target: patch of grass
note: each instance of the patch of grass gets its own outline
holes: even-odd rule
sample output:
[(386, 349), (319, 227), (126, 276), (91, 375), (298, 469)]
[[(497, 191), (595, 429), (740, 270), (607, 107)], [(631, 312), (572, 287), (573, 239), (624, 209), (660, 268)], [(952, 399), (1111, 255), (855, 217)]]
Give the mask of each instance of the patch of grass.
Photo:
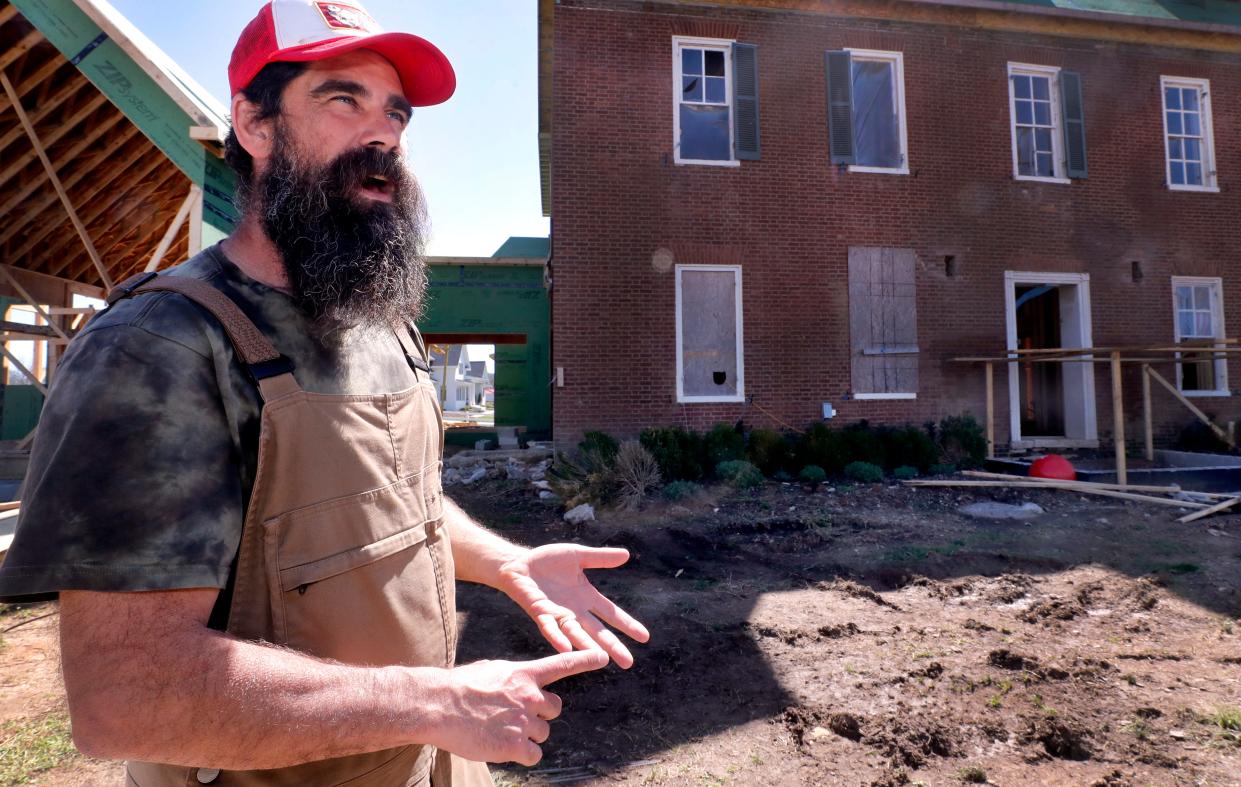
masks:
[(927, 651), (920, 651), (916, 652), (912, 655), (912, 659), (916, 660), (932, 658), (935, 655), (931, 652)]
[(1150, 736), (1151, 732), (1149, 725), (1142, 719), (1138, 718), (1134, 718), (1124, 722), (1121, 726), (1122, 731), (1132, 735), (1139, 740), (1148, 740)]
[(991, 708), (996, 709), (1001, 708), (1003, 704), (1002, 701), (1001, 696), (997, 694), (998, 695), (992, 695), (987, 701), (987, 706)]
[(984, 769), (977, 766), (970, 766), (961, 769), (958, 773), (959, 779), (964, 783), (984, 784), (988, 782), (988, 778)]
[(1198, 564), (1185, 562), (1186, 563), (1167, 564), (1159, 569), (1175, 575), (1181, 575), (1200, 572), (1201, 568)]
[(763, 759), (760, 755), (756, 754), (751, 754), (750, 759), (751, 764), (755, 766), (761, 766), (765, 763)]
[(1135, 686), (1137, 685), (1137, 678), (1132, 674), (1126, 674), (1121, 677), (1128, 685)]
[(1217, 726), (1225, 731), (1241, 732), (1241, 709), (1230, 707), (1221, 707), (1212, 714), (1205, 717), (1205, 722), (1213, 726)]
[(62, 712), (49, 714), (35, 718), (10, 721), (0, 728), (3, 740), (0, 744), (0, 785), (7, 787), (26, 784), (38, 774), (59, 766), (79, 756), (72, 743), (71, 730), (68, 715)]

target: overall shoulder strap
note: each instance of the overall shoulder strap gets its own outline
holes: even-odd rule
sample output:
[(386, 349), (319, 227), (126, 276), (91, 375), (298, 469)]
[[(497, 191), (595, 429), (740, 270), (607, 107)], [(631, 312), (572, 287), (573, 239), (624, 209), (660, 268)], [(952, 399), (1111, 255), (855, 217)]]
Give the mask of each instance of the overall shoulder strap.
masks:
[(162, 276), (152, 272), (137, 275), (120, 284), (108, 293), (106, 301), (109, 306), (125, 298), (149, 292), (174, 292), (186, 297), (211, 313), (224, 329), (250, 375), (257, 382), (264, 402), (301, 390), (293, 376), (293, 363), (286, 357), (281, 355), (231, 298), (205, 281), (190, 278)]
[(411, 366), (412, 367), (430, 375), (430, 360), (426, 346), (422, 336), (416, 326), (407, 322), (397, 327), (394, 331)]

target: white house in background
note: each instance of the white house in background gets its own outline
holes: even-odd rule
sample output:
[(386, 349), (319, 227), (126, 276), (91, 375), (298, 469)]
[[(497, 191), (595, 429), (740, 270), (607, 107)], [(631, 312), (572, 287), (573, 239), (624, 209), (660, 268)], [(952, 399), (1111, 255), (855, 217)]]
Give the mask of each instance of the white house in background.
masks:
[[(482, 404), (485, 389), (490, 383), (485, 360), (471, 361), (467, 346), (461, 345), (448, 346), (446, 357), (443, 346), (433, 347), (431, 355), (432, 377), (439, 392), (443, 411), (461, 411), (472, 405), (477, 406)], [(445, 384), (445, 371), (446, 367), (448, 372)]]

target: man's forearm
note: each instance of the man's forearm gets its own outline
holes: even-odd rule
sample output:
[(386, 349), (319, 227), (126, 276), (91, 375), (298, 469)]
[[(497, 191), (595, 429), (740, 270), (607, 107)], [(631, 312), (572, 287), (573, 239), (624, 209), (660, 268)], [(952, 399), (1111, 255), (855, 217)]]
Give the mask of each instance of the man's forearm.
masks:
[[(62, 599), (62, 656), (76, 743), (88, 754), (101, 757), (235, 770), (264, 769), (430, 741), (437, 716), (448, 701), (449, 671), (431, 668), (357, 667), (325, 662), (291, 651), (240, 640), (208, 629), (192, 620), (173, 618), (158, 630), (130, 631), (124, 619), (100, 612), (119, 594), (66, 593)], [(132, 603), (136, 594), (122, 594)]]
[(526, 551), (524, 547), (519, 546), (484, 528), (449, 498), (444, 497), (444, 521), (449, 530), (457, 579), (483, 584), (503, 590), (500, 569), (503, 564)]

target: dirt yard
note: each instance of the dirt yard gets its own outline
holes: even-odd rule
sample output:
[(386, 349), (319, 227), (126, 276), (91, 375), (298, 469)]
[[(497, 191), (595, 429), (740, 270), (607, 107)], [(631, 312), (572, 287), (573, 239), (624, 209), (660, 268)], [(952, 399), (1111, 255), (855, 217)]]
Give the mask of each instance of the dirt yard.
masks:
[[(1217, 516), (1187, 525), (1176, 525), (1177, 509), (1084, 498), (1065, 492), (919, 489), (888, 486), (825, 487), (812, 493), (796, 485), (769, 484), (760, 494), (717, 491), (705, 499), (628, 514), (610, 513), (582, 527), (569, 526), (519, 482), (494, 482), (452, 492), (479, 519), (525, 544), (564, 540), (629, 547), (635, 557), (628, 568), (599, 576), (600, 584), (651, 628), (652, 643), (634, 648), (638, 662), (629, 673), (614, 668), (558, 683), (565, 705), (539, 767), (496, 769), (499, 785), (954, 785), (1241, 785), (1241, 516)], [(6, 632), (0, 658), (0, 785), (13, 758), (14, 741), (43, 725), (63, 741), (63, 702), (55, 670), (55, 616)], [(550, 652), (534, 628), (507, 600), (486, 588), (462, 587), (462, 659), (535, 657)], [(119, 784), (118, 769), (54, 751), (41, 761), (62, 763), (37, 775), (33, 784)], [(979, 500), (1039, 503), (1047, 512), (1030, 521), (977, 520), (958, 514), (960, 505)], [(6, 611), (0, 630), (53, 608)]]

